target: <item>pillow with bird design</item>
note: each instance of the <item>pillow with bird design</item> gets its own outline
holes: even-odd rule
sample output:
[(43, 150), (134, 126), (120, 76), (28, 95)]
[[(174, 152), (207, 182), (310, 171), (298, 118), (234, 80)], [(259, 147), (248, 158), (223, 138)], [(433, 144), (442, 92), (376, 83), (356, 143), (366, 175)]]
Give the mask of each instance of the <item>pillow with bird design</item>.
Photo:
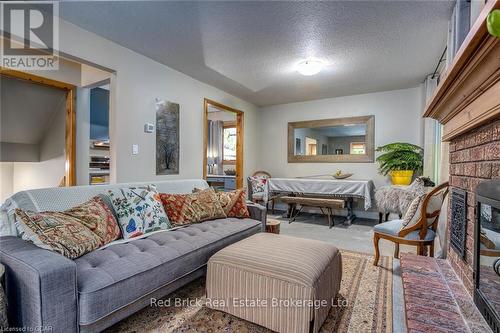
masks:
[(151, 232), (161, 230), (166, 230), (171, 228), (170, 222), (164, 210), (159, 194), (154, 185), (147, 185), (149, 186), (132, 187), (108, 190), (108, 194), (116, 214), (121, 231), (124, 239), (133, 238)]

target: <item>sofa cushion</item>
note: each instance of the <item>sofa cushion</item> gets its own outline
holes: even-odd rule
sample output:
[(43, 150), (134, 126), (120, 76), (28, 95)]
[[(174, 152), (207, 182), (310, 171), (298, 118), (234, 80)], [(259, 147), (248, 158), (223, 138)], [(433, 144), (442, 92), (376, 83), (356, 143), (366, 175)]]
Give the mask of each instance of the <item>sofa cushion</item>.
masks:
[[(404, 223), (402, 229), (410, 228), (418, 223), (421, 217), (422, 207), (426, 196), (425, 194), (418, 197), (413, 200), (403, 218)], [(431, 214), (438, 210), (440, 210), (444, 199), (443, 197), (444, 193), (441, 191), (430, 198), (427, 205), (426, 213)], [(430, 227), (435, 220), (435, 217), (431, 218), (427, 218), (427, 225)]]
[(220, 203), (227, 217), (231, 217), (248, 218), (250, 215), (246, 203), (246, 195), (245, 190), (241, 189), (237, 189), (237, 190), (225, 192), (218, 192), (217, 195)]
[(415, 197), (410, 204), (402, 219), (403, 221), (402, 229), (413, 226), (413, 225), (417, 224), (420, 218), (421, 208), (421, 204), (425, 197), (425, 194), (422, 194)]
[(49, 211), (40, 213), (16, 209), (16, 217), (20, 233), (23, 239), (33, 242), (37, 246), (57, 252), (69, 258), (73, 259), (83, 255), (111, 242), (119, 237), (120, 233), (115, 217), (106, 203), (98, 196), (96, 196), (88, 201), (63, 212), (55, 212)]
[(88, 325), (108, 315), (118, 309), (192, 271), (206, 264), (210, 256), (222, 248), (237, 241), (260, 231), (260, 221), (249, 219), (226, 218), (187, 226), (179, 229), (155, 233), (148, 237), (131, 241), (123, 244), (114, 244), (76, 259), (79, 300), (79, 319), (81, 325)]
[(173, 194), (161, 193), (160, 196), (161, 200), (169, 218), (174, 226), (178, 226), (210, 220), (227, 217), (222, 208), (218, 198), (215, 192), (212, 188), (208, 188), (189, 194)]
[(108, 193), (118, 219), (118, 222), (122, 231), (123, 238), (126, 239), (136, 237), (154, 231), (170, 229), (171, 225), (165, 212), (158, 193), (154, 185), (147, 186), (122, 188), (118, 189), (110, 189)]
[(98, 195), (83, 204), (74, 207), (64, 212), (66, 214), (70, 215), (79, 219), (81, 223), (87, 227), (101, 239), (101, 246), (105, 245), (117, 239), (121, 236), (121, 232), (114, 214), (113, 209), (108, 197), (104, 195)]

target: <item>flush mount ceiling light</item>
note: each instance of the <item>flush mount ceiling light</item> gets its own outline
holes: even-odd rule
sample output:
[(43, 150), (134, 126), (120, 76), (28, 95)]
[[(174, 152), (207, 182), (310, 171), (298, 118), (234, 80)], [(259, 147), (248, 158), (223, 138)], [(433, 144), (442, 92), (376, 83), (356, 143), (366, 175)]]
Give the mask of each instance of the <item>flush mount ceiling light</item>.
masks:
[(308, 59), (301, 62), (297, 65), (297, 71), (301, 74), (307, 76), (315, 75), (321, 71), (323, 67), (323, 63), (321, 61), (313, 59)]

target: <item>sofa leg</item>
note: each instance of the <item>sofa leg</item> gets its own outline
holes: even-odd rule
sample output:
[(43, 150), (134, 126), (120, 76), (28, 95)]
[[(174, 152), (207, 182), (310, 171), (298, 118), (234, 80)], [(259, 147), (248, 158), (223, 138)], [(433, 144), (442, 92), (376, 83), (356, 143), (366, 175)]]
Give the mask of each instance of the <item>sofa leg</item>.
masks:
[(381, 212), (379, 212), (379, 224), (383, 222), (383, 213)]
[(373, 240), (374, 242), (375, 256), (373, 264), (375, 266), (379, 265), (378, 264), (378, 263), (380, 255), (379, 248), (379, 244), (380, 236), (376, 233), (374, 233), (374, 237)]
[(389, 214), (391, 213), (386, 213), (385, 216), (385, 220), (387, 223), (389, 216)]

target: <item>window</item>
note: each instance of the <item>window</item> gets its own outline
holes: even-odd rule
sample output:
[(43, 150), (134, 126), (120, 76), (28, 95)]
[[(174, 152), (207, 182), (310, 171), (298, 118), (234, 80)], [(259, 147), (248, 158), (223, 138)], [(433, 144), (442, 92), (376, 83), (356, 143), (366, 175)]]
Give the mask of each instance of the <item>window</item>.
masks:
[(362, 155), (367, 153), (364, 151), (366, 150), (366, 146), (364, 142), (351, 142), (350, 145), (350, 154)]
[(225, 127), (223, 133), (223, 158), (224, 162), (228, 162), (233, 163), (236, 161), (236, 144), (237, 142), (236, 127)]

